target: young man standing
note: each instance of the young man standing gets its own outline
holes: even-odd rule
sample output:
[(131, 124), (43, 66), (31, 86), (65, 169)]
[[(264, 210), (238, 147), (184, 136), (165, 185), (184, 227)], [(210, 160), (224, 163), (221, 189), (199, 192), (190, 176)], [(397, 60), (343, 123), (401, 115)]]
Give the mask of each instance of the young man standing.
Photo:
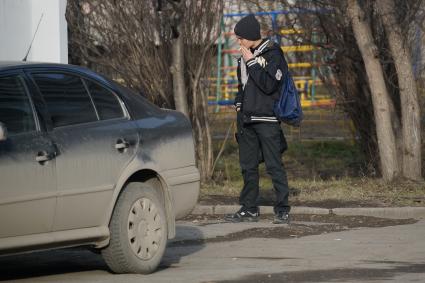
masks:
[(237, 38), (242, 56), (238, 61), (238, 67), (237, 72), (239, 85), (235, 105), (237, 113), (237, 138), (239, 146), (239, 159), (244, 182), (239, 201), (241, 208), (234, 214), (226, 216), (226, 220), (234, 222), (251, 221), (258, 221), (259, 213), (257, 202), (259, 191), (259, 163), (264, 160), (268, 174), (271, 176), (276, 196), (276, 203), (274, 207), (275, 216), (274, 223), (289, 224), (289, 212), (288, 197), (289, 191), (286, 173), (282, 163), (281, 155), (287, 146), (282, 130), (273, 110), (274, 102), (278, 100), (284, 77), (287, 73), (288, 67), (279, 45), (268, 39), (261, 39), (260, 26), (254, 15), (250, 14), (239, 21), (235, 26), (234, 31)]

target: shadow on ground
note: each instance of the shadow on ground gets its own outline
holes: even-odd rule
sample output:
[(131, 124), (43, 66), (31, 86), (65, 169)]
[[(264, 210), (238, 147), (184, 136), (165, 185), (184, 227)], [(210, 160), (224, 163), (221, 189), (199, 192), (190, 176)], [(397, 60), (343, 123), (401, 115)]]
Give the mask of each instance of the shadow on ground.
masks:
[(190, 226), (181, 226), (177, 225), (176, 230), (176, 236), (174, 240), (169, 241), (165, 254), (161, 263), (159, 267), (159, 270), (170, 268), (176, 268), (183, 257), (187, 256), (203, 249), (206, 243), (203, 241), (197, 241), (195, 245), (183, 245), (180, 243), (190, 242), (195, 241), (192, 239), (203, 239), (204, 237), (203, 233), (199, 228)]
[(101, 255), (82, 248), (71, 248), (67, 249), (62, 249), (29, 253), (25, 254), (15, 255), (0, 257), (0, 281), (9, 280), (23, 279), (53, 275), (96, 270), (108, 271), (108, 268), (102, 258)]
[[(25, 279), (71, 273), (75, 273), (89, 271), (99, 271), (110, 272), (107, 266), (99, 252), (94, 250), (92, 251), (82, 247), (72, 248), (33, 252), (24, 254), (5, 256), (0, 257), (0, 281)], [(198, 245), (189, 248), (179, 249), (167, 248), (162, 261), (157, 271), (175, 267), (179, 263), (180, 259), (203, 248), (205, 245)], [(202, 237), (202, 233), (197, 227), (184, 227), (184, 230), (177, 226), (176, 237), (182, 237), (178, 234), (189, 235), (194, 235), (197, 237)]]
[(389, 265), (388, 267), (382, 268), (349, 268), (318, 270), (312, 270), (289, 272), (266, 274), (256, 274), (233, 280), (219, 281), (215, 281), (215, 283), (236, 283), (259, 282), (270, 283), (293, 282), (347, 282), (369, 280), (388, 280), (398, 275), (409, 273), (425, 273), (425, 263), (417, 263), (384, 261), (380, 262), (373, 261), (375, 262), (366, 262), (374, 264), (378, 263)]

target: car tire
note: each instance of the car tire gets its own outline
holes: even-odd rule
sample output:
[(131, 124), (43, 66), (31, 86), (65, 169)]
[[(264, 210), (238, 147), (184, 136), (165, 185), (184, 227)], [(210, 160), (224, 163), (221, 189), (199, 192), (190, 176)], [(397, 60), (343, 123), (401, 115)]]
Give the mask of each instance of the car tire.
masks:
[(110, 231), (110, 240), (109, 245), (102, 250), (102, 255), (109, 268), (116, 273), (138, 273), (147, 274), (155, 271), (161, 260), (164, 253), (167, 242), (167, 224), (164, 206), (160, 199), (160, 192), (149, 185), (144, 183), (133, 182), (128, 184), (119, 197), (113, 212), (109, 227)]

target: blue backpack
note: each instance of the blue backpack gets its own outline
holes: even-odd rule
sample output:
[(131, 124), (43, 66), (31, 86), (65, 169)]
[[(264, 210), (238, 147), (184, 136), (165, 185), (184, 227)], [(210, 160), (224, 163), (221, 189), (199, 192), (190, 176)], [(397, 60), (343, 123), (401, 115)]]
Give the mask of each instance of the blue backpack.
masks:
[(301, 122), (303, 119), (303, 114), (300, 101), (300, 97), (296, 88), (294, 82), (290, 73), (288, 70), (284, 77), (284, 80), (279, 99), (275, 103), (274, 108), (274, 112), (278, 120), (292, 126), (299, 127)]

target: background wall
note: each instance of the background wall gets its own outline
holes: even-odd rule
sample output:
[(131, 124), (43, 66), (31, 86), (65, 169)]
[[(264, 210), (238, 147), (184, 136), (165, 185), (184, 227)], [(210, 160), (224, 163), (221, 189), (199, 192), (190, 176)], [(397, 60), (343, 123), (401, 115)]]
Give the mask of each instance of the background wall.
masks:
[(25, 56), (37, 27), (39, 21), (42, 15), (41, 22), (30, 52), (26, 61), (68, 63), (67, 35), (67, 24), (65, 18), (66, 4), (66, 0), (0, 0), (0, 60), (22, 60)]

